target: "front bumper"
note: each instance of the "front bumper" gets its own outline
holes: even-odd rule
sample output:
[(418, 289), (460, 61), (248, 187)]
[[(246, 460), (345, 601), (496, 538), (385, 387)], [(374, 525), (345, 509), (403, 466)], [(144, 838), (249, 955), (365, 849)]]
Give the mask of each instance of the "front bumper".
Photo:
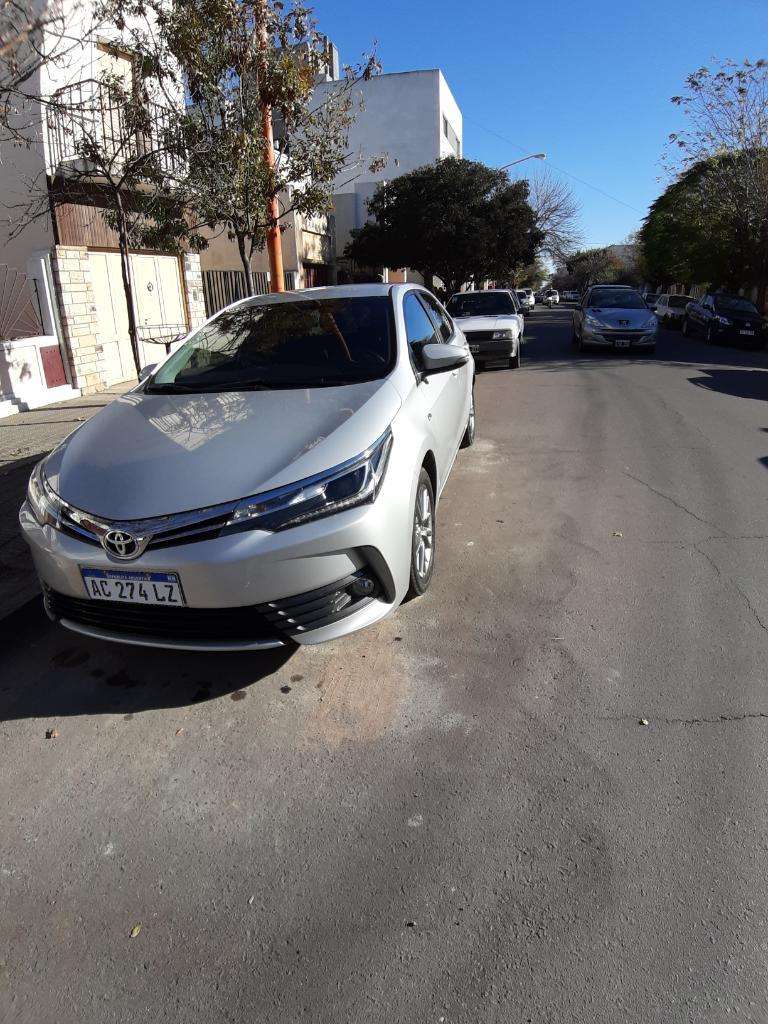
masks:
[[(255, 530), (169, 547), (150, 549), (133, 561), (117, 561), (101, 548), (37, 522), (25, 501), (20, 512), (20, 523), (42, 585), (48, 614), (67, 628), (99, 638), (141, 645), (195, 650), (250, 650), (289, 643), (313, 644), (343, 636), (381, 619), (396, 607), (408, 591), (411, 532), (410, 477), (403, 481), (397, 459), (393, 459), (376, 502), (276, 533)], [(178, 574), (187, 607), (162, 610), (155, 606), (96, 601), (87, 595), (80, 567)], [(362, 574), (374, 581), (374, 593), (350, 600), (334, 596), (348, 590)], [(175, 618), (161, 615), (161, 611), (182, 613)]]
[(647, 349), (655, 346), (657, 339), (657, 331), (647, 333), (635, 332), (598, 332), (585, 327), (583, 331), (583, 340), (585, 344), (624, 351), (636, 349)]
[(513, 356), (515, 349), (515, 339), (503, 339), (501, 340), (470, 341), (469, 346), (475, 363), (483, 366), (487, 364), (506, 362)]

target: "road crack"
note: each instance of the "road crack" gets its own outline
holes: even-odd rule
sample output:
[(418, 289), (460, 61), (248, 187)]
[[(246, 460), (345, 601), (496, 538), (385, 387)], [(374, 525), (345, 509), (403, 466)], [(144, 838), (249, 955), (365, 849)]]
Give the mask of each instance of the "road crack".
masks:
[(670, 503), (675, 507), (688, 515), (701, 524), (706, 525), (718, 531), (723, 538), (729, 535), (716, 524), (702, 517), (670, 495), (654, 487), (646, 481), (626, 470), (623, 470), (625, 475), (644, 486), (654, 494)]

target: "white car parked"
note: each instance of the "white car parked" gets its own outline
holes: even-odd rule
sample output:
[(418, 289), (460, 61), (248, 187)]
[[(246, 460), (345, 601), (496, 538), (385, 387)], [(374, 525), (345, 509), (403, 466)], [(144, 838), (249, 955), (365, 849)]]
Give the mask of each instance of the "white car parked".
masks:
[(447, 310), (454, 318), (467, 340), (476, 364), (484, 367), (492, 365), (504, 365), (510, 368), (519, 368), (521, 359), (520, 354), (521, 335), (520, 319), (510, 292), (502, 289), (461, 292), (454, 294), (447, 304)]

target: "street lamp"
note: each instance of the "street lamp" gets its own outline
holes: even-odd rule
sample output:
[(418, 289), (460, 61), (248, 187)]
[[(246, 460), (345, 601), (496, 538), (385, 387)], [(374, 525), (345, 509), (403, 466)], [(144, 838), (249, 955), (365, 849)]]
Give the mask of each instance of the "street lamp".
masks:
[(519, 158), (497, 169), (501, 170), (505, 170), (515, 165), (530, 159), (545, 160), (546, 158), (546, 153), (535, 153)]

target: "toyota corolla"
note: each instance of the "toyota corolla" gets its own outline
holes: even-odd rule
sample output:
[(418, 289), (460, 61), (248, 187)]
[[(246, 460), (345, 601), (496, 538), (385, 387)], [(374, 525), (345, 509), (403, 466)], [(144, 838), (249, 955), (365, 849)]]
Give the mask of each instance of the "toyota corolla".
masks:
[(47, 613), (68, 629), (94, 637), (142, 645), (201, 650), (238, 650), (277, 647), (287, 642), (320, 643), (381, 620), (410, 593), (424, 594), (435, 568), (435, 509), (459, 448), (474, 440), (473, 361), (463, 336), (439, 302), (426, 289), (402, 284), (323, 288), (243, 300), (214, 316), (137, 386), (82, 425), (33, 470), (20, 518), (42, 585)]

